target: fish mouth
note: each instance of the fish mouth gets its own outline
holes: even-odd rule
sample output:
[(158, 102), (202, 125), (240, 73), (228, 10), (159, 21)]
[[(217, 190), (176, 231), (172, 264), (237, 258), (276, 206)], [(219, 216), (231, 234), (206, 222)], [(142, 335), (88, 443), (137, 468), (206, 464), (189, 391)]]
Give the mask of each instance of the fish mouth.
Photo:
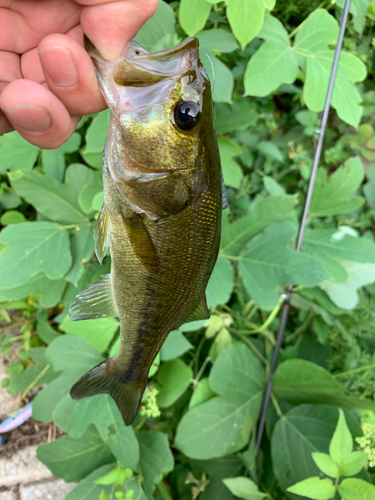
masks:
[(125, 87), (144, 87), (152, 85), (162, 80), (177, 77), (188, 72), (195, 66), (199, 64), (199, 43), (198, 39), (194, 37), (188, 38), (176, 46), (165, 50), (152, 53), (148, 52), (135, 41), (130, 42), (129, 52), (127, 57), (121, 57), (114, 61), (106, 61), (101, 55), (89, 39), (85, 35), (85, 47), (91, 57), (98, 72), (102, 73), (103, 65), (110, 64), (113, 69), (112, 76), (113, 80), (117, 85)]

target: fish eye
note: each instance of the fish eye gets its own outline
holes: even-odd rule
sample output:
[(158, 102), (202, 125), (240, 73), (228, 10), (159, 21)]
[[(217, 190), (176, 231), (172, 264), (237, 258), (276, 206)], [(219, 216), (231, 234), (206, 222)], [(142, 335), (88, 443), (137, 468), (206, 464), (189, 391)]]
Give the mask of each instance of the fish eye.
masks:
[(199, 106), (195, 102), (191, 101), (185, 101), (187, 102), (182, 102), (178, 104), (175, 108), (174, 113), (175, 122), (179, 128), (184, 130), (188, 130), (192, 129), (199, 119), (200, 111)]

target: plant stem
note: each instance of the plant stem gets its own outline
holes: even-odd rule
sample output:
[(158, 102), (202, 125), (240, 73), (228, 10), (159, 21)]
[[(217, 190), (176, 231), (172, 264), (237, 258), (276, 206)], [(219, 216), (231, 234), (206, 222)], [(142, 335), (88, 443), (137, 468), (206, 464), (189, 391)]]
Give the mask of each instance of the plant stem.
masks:
[(360, 372), (375, 368), (375, 364), (370, 364), (372, 365), (368, 365), (360, 367), (343, 372), (335, 374), (331, 375), (336, 378), (338, 377), (345, 376), (351, 374)]
[(260, 352), (250, 340), (244, 335), (238, 332), (235, 334), (242, 339), (245, 344), (247, 344), (258, 357), (267, 367), (269, 367), (269, 363), (268, 361)]
[(313, 319), (315, 315), (315, 312), (312, 308), (305, 322), (290, 335), (285, 338), (285, 343), (289, 343), (292, 338), (296, 337), (305, 331), (308, 327)]
[(194, 377), (193, 383), (198, 383), (200, 379), (203, 374), (206, 367), (208, 363), (212, 361), (212, 360), (209, 355), (204, 361), (198, 373), (195, 378)]

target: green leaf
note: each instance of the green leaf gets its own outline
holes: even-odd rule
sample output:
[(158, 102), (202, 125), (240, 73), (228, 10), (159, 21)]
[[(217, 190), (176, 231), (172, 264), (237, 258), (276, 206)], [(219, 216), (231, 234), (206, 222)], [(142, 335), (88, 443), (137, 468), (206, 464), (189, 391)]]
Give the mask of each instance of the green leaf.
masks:
[(79, 133), (74, 133), (63, 145), (58, 148), (50, 150), (42, 150), (42, 161), (43, 169), (46, 175), (55, 179), (60, 182), (62, 182), (64, 174), (65, 166), (65, 153), (72, 153), (78, 150), (81, 141), (81, 137)]
[(265, 11), (267, 9), (272, 10), (275, 5), (275, 0), (228, 0), (227, 5), (227, 12), (228, 20), (234, 35), (240, 43), (240, 44), (243, 51), (246, 46), (259, 32), (263, 24)]
[(286, 195), (270, 195), (263, 199), (250, 205), (250, 209), (247, 215), (237, 220), (233, 223), (229, 223), (227, 212), (223, 213), (221, 246), (221, 252), (225, 257), (238, 256), (247, 243), (255, 236), (261, 232), (268, 226), (276, 222), (294, 220), (294, 197)]
[[(375, 281), (375, 264), (370, 264), (346, 261), (338, 259), (338, 263), (344, 268), (348, 278), (343, 283), (336, 283), (332, 280), (323, 282), (319, 285), (327, 294), (335, 305), (343, 309), (352, 309), (357, 305), (359, 298), (357, 291), (360, 287), (371, 284)], [(363, 244), (365, 238), (360, 239)]]
[(95, 428), (91, 427), (87, 431), (80, 439), (74, 439), (68, 436), (64, 436), (50, 443), (38, 447), (37, 452), (37, 458), (49, 468), (55, 476), (64, 478), (67, 481), (76, 481), (82, 479), (99, 467), (114, 462), (115, 460), (107, 445), (103, 442)]
[(276, 369), (273, 379), (273, 389), (277, 398), (293, 404), (308, 403), (320, 403), (344, 406), (350, 408), (354, 407), (366, 409), (375, 409), (375, 403), (368, 399), (361, 399), (356, 396), (344, 394), (344, 389), (338, 381), (325, 369), (311, 362), (300, 359), (290, 359), (282, 362)]
[(59, 336), (58, 332), (52, 328), (48, 321), (48, 314), (46, 310), (41, 310), (37, 312), (37, 331), (42, 340), (47, 344), (51, 343), (53, 340)]
[(235, 39), (232, 34), (225, 30), (220, 28), (218, 29), (212, 29), (203, 31), (197, 34), (197, 37), (199, 41), (199, 49), (201, 53), (208, 52), (217, 52), (226, 53), (231, 52), (237, 49), (238, 45)]
[(224, 304), (228, 302), (231, 296), (234, 284), (234, 274), (233, 267), (229, 261), (223, 257), (219, 256), (206, 288), (207, 303), (209, 307), (215, 308), (219, 304)]
[(263, 179), (264, 186), (268, 193), (272, 195), (272, 194), (276, 195), (285, 193), (285, 188), (269, 176), (264, 176)]
[(109, 494), (111, 489), (111, 485), (100, 485), (95, 482), (96, 480), (109, 472), (114, 469), (115, 465), (106, 465), (96, 470), (83, 479), (72, 491), (68, 493), (64, 500), (97, 500), (101, 500), (100, 496), (103, 491), (104, 495)]
[(60, 371), (63, 372), (58, 378), (54, 380), (45, 388), (37, 394), (33, 401), (33, 418), (43, 421), (51, 421), (54, 409), (61, 399), (70, 391), (71, 387), (81, 376), (104, 359), (101, 355), (89, 342), (82, 338), (71, 335), (61, 335), (54, 340), (48, 347), (46, 353), (46, 359), (56, 372)]
[(344, 500), (375, 500), (375, 487), (367, 482), (360, 479), (352, 478), (350, 479), (344, 479), (342, 483), (338, 486), (338, 490), (340, 494)]
[(350, 197), (358, 188), (362, 183), (364, 176), (364, 170), (361, 161), (358, 157), (353, 157), (348, 160), (340, 167), (327, 180), (324, 169), (320, 169), (311, 204), (310, 213), (311, 216), (327, 216), (350, 212), (357, 209), (363, 205), (364, 201), (363, 197)]
[(340, 465), (348, 458), (352, 451), (353, 447), (353, 441), (352, 436), (347, 425), (343, 411), (339, 408), (339, 416), (336, 428), (334, 434), (330, 443), (329, 451), (330, 455), (335, 462)]
[(10, 209), (18, 207), (21, 203), (21, 199), (14, 190), (7, 185), (7, 183), (3, 182), (1, 183), (0, 184), (0, 208), (5, 209)]
[(184, 393), (190, 384), (193, 376), (192, 369), (180, 359), (176, 359), (162, 364), (158, 372), (157, 379), (159, 387), (160, 386), (157, 398), (158, 405), (161, 407), (169, 407)]
[[(296, 483), (312, 476), (319, 476), (320, 472), (311, 455), (315, 452), (329, 453), (329, 444), (335, 429), (337, 420), (337, 407), (321, 404), (316, 405), (300, 405), (287, 412), (276, 424), (273, 431), (271, 441), (271, 454), (274, 474), (283, 491)], [(349, 411), (345, 411), (346, 418), (351, 432), (354, 437), (362, 435), (361, 427)]]
[(315, 452), (311, 454), (314, 461), (321, 471), (328, 476), (336, 479), (339, 474), (339, 468), (337, 464), (328, 454), (324, 453)]
[(220, 134), (247, 129), (251, 125), (255, 123), (258, 118), (258, 114), (254, 112), (249, 102), (244, 99), (235, 99), (232, 104), (217, 103), (215, 106), (215, 125), (217, 134)]
[(259, 491), (257, 485), (253, 481), (248, 478), (244, 477), (237, 477), (231, 478), (223, 479), (223, 482), (227, 488), (231, 491), (232, 494), (243, 499), (248, 500), (262, 500), (266, 498), (270, 498), (268, 494)]
[[(70, 181), (62, 184), (55, 179), (41, 174), (35, 171), (30, 172), (18, 172), (11, 175), (10, 178), (12, 185), (16, 192), (32, 205), (43, 215), (47, 218), (53, 221), (65, 224), (81, 224), (89, 222), (82, 212), (79, 206), (76, 192)], [(76, 171), (80, 169), (92, 177), (92, 174), (88, 168), (82, 165), (72, 168)], [(77, 183), (77, 180), (72, 181)]]
[(249, 61), (244, 75), (245, 95), (260, 96), (266, 96), (278, 88), (283, 83), (291, 84), (295, 81), (298, 71), (298, 64), (293, 50), (290, 45), (290, 41), (287, 33), (280, 21), (269, 15), (265, 16), (263, 27), (257, 35), (265, 40), (265, 42)]
[(218, 58), (210, 52), (200, 52), (200, 59), (208, 74), (212, 87), (212, 97), (214, 102), (228, 103), (232, 103), (232, 95), (234, 84), (234, 79), (232, 71)]
[(10, 300), (16, 300), (25, 298), (30, 294), (38, 293), (38, 292), (42, 293), (40, 300), (40, 305), (43, 307), (48, 308), (56, 306), (61, 299), (61, 297), (66, 286), (66, 282), (64, 278), (59, 280), (49, 280), (43, 273), (39, 273), (26, 282), (19, 285), (9, 285), (5, 287), (0, 287), (0, 297)]
[(179, 19), (181, 26), (188, 35), (189, 36), (193, 36), (204, 28), (212, 7), (209, 3), (204, 0), (181, 0), (179, 8)]
[(140, 448), (140, 459), (139, 468), (144, 480), (144, 488), (149, 499), (152, 495), (155, 485), (161, 481), (163, 477), (173, 469), (174, 465), (174, 459), (169, 444), (167, 435), (157, 431), (145, 431), (137, 433), (137, 437)]
[(175, 32), (175, 19), (173, 9), (168, 4), (163, 1), (159, 0), (159, 4), (155, 13), (143, 26), (136, 35), (135, 40), (143, 46), (147, 50), (152, 52), (158, 50), (162, 50), (174, 45), (173, 41)]
[(309, 110), (303, 110), (296, 113), (295, 117), (300, 124), (304, 126), (304, 134), (311, 137), (319, 127), (318, 115), (314, 112)]
[(65, 432), (67, 432), (68, 428), (69, 420), (71, 414), (77, 402), (71, 398), (69, 393), (64, 395), (54, 408), (52, 414), (52, 418), (55, 423), (59, 428)]
[(321, 479), (318, 477), (311, 477), (300, 482), (287, 489), (288, 492), (300, 495), (304, 497), (310, 498), (314, 500), (328, 500), (332, 499), (335, 495), (336, 488), (335, 487), (330, 479)]
[[(367, 0), (352, 0), (350, 7), (350, 11), (353, 15), (353, 22), (355, 30), (361, 35), (363, 31), (365, 25), (366, 17), (368, 6)], [(337, 5), (343, 8), (344, 6), (344, 0), (337, 0)]]
[(94, 320), (71, 321), (67, 316), (60, 326), (62, 330), (72, 335), (76, 335), (87, 340), (91, 344), (100, 352), (105, 352), (119, 326), (118, 321), (114, 318), (101, 318)]
[(123, 493), (125, 497), (126, 500), (148, 500), (150, 499), (146, 496), (137, 479), (138, 478), (134, 478), (134, 477), (124, 483), (123, 488)]
[(227, 138), (225, 137), (219, 137), (218, 141), (220, 156), (224, 179), (226, 185), (232, 187), (239, 188), (240, 186), (243, 175), (242, 170), (238, 163), (233, 159), (236, 156), (240, 155), (242, 150), (239, 146)]
[(0, 234), (0, 242), (6, 245), (0, 254), (0, 274), (2, 277), (2, 287), (13, 287), (24, 283), (42, 271), (48, 278), (56, 280), (64, 276), (70, 267), (72, 258), (70, 253), (68, 232), (64, 228), (58, 224), (50, 222), (26, 222), (15, 225), (11, 225), (2, 230)]
[(94, 424), (98, 430), (102, 439), (106, 444), (113, 454), (124, 466), (135, 470), (139, 459), (139, 446), (132, 427), (125, 425), (116, 404), (111, 397), (105, 394), (101, 394), (92, 397), (80, 400), (75, 405), (69, 418), (68, 431), (69, 435), (75, 438), (80, 438), (90, 424)]
[(67, 281), (71, 282), (73, 285), (78, 286), (78, 283), (84, 272), (83, 264), (84, 264), (90, 260), (94, 252), (94, 224), (84, 224), (86, 225), (77, 226), (71, 239), (71, 248), (73, 264), (69, 272), (66, 277)]
[(212, 389), (208, 378), (202, 378), (198, 384), (195, 388), (192, 396), (189, 403), (189, 410), (213, 398), (216, 394)]
[(3, 226), (13, 224), (17, 224), (21, 223), (26, 222), (26, 219), (22, 213), (14, 210), (9, 210), (11, 211), (8, 211), (1, 217), (0, 222)]
[(8, 170), (12, 171), (21, 170), (25, 171), (27, 170), (31, 170), (34, 165), (39, 153), (39, 148), (26, 141), (18, 132), (11, 132), (0, 137), (1, 158), (0, 163), (0, 172), (4, 173)]
[(103, 184), (101, 179), (99, 175), (95, 175), (92, 183), (85, 185), (79, 195), (78, 201), (81, 209), (87, 214), (89, 214), (96, 209), (96, 201), (99, 197), (102, 192), (103, 194)]
[(282, 222), (268, 227), (262, 234), (257, 236), (247, 244), (240, 254), (239, 259), (239, 269), (245, 285), (252, 299), (264, 309), (269, 310), (273, 308), (278, 304), (279, 298), (277, 291), (278, 286), (290, 283), (294, 285), (314, 286), (325, 280), (328, 276), (322, 265), (317, 259), (294, 251), (289, 248), (289, 241), (296, 236), (296, 228), (291, 222)]
[(13, 378), (7, 388), (7, 390), (10, 394), (14, 394), (25, 391), (28, 387), (37, 387), (49, 383), (58, 376), (48, 364), (45, 355), (46, 348), (42, 347), (33, 348), (28, 354), (35, 364), (30, 366), (25, 370), (24, 370)]
[(160, 351), (161, 361), (168, 361), (172, 360), (181, 356), (188, 351), (193, 348), (192, 344), (191, 344), (178, 329), (174, 331), (170, 332)]
[(232, 343), (220, 353), (210, 373), (210, 383), (213, 390), (219, 395), (189, 410), (182, 418), (178, 426), (174, 445), (181, 450), (187, 456), (193, 458), (207, 459), (221, 456), (238, 451), (246, 445), (250, 434), (256, 424), (261, 405), (264, 379), (264, 373), (263, 368), (257, 357), (243, 343)]
[(340, 475), (347, 476), (353, 476), (359, 473), (366, 463), (368, 459), (367, 453), (359, 451), (350, 453), (343, 461), (340, 468)]
[(87, 163), (94, 168), (101, 168), (102, 164), (102, 155), (110, 121), (110, 111), (108, 109), (101, 112), (94, 117), (86, 133), (86, 145), (79, 151)]

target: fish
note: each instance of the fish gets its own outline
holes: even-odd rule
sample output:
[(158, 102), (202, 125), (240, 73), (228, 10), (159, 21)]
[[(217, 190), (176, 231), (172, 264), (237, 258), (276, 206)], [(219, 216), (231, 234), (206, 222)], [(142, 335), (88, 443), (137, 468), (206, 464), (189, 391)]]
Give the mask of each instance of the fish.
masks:
[(199, 43), (197, 38), (188, 38), (173, 48), (151, 53), (134, 41), (130, 42), (128, 54), (113, 61), (105, 60), (87, 37), (84, 42), (94, 64), (101, 91), (111, 111), (110, 124), (103, 154), (103, 172), (104, 202), (96, 223), (95, 236), (95, 251), (100, 264), (110, 248), (111, 262), (110, 273), (78, 294), (70, 305), (69, 316), (72, 321), (118, 316), (120, 324), (120, 343), (118, 353), (95, 366), (74, 384), (70, 393), (75, 400), (103, 393), (108, 394), (114, 399), (126, 425), (131, 425), (135, 418), (148, 382), (149, 369), (169, 333), (188, 321), (210, 318), (205, 292), (207, 284), (218, 256), (220, 238), (223, 195), (221, 164), (215, 131), (210, 80), (199, 58)]

